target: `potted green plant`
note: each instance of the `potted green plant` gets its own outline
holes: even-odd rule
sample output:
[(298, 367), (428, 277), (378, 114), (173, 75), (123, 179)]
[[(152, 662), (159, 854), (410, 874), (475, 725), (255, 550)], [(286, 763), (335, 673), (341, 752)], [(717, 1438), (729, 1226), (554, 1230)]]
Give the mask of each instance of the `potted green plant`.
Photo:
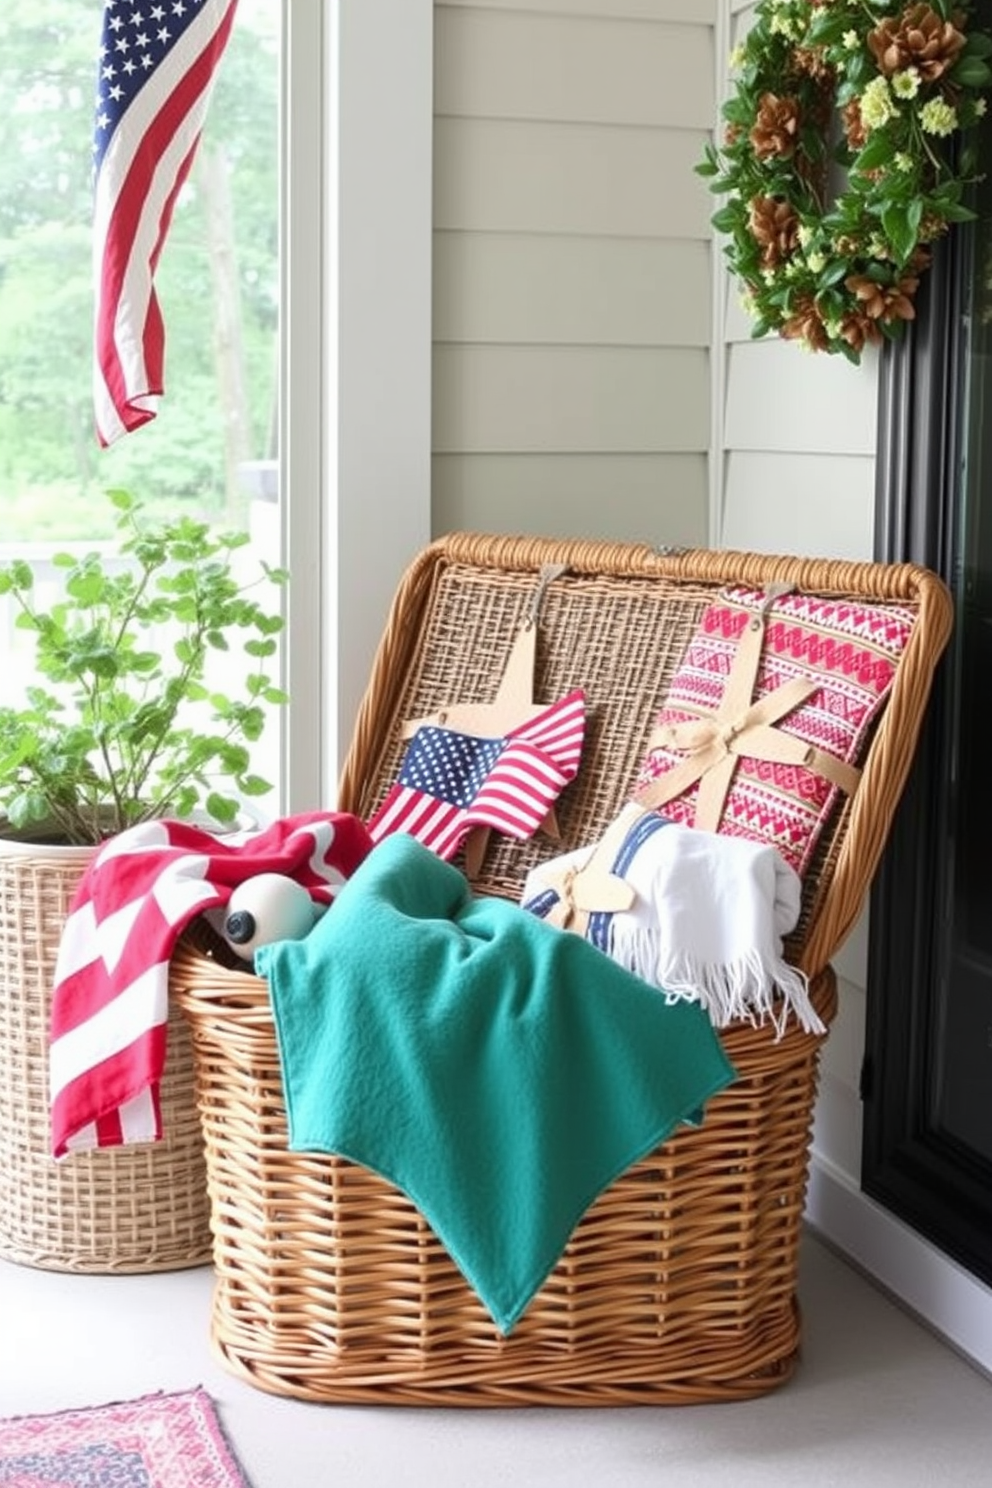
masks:
[(40, 597), (33, 565), (19, 559), (0, 567), (0, 591), (33, 641), (33, 680), (23, 704), (0, 707), (0, 1257), (63, 1271), (142, 1271), (203, 1263), (211, 1257), (203, 1146), (192, 1091), (192, 1059), (185, 1025), (170, 1017), (170, 1054), (162, 1093), (164, 1140), (151, 1146), (79, 1153), (60, 1164), (50, 1158), (48, 1042), (52, 987), (62, 925), (85, 866), (101, 841), (151, 817), (191, 817), (213, 829), (233, 825), (248, 802), (272, 788), (252, 768), (252, 747), (262, 734), (268, 712), (286, 699), (270, 673), (283, 623), (278, 604), (267, 606), (260, 596), (285, 584), (286, 572), (247, 560), (247, 534), (219, 532), (187, 515), (152, 523), (137, 499), (120, 490), (107, 493), (116, 511), (118, 540), (109, 551), (53, 555), (62, 579), (51, 602)]

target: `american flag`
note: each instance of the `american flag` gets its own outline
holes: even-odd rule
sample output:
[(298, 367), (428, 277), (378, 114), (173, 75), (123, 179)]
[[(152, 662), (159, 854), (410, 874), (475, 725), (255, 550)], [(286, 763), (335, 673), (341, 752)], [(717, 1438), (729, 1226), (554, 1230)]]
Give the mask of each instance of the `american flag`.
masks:
[(190, 170), (203, 125), (216, 70), (232, 29), (237, 0), (173, 0), (148, 5), (139, 0), (105, 0), (99, 64), (94, 135), (95, 189), (93, 244), (95, 304), (94, 345), (94, 400), (97, 438), (104, 447), (153, 418), (164, 387), (164, 326), (153, 278), (178, 194)]
[(393, 832), (406, 832), (446, 860), (451, 860), (474, 827), (491, 828), (521, 840), (534, 834), (560, 793), (577, 774), (584, 736), (585, 696), (577, 689), (519, 727), (498, 738), (478, 737), (427, 723), (418, 729), (405, 753), (398, 779), (367, 826), (374, 842)]

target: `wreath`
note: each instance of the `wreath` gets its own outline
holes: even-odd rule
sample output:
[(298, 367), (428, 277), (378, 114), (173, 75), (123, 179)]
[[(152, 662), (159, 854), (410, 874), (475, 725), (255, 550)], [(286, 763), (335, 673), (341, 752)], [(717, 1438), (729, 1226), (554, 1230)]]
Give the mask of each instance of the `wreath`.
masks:
[(915, 315), (914, 297), (935, 243), (954, 223), (974, 219), (966, 190), (978, 178), (974, 128), (985, 112), (992, 38), (968, 28), (974, 6), (966, 0), (908, 4), (878, 0), (759, 0), (753, 25), (730, 59), (735, 85), (721, 112), (726, 125), (722, 148), (709, 145), (697, 170), (726, 201), (712, 217), (714, 227), (729, 238), (725, 251), (731, 271), (740, 279), (755, 338), (774, 331), (815, 351), (840, 352), (857, 364), (866, 345), (897, 336)]

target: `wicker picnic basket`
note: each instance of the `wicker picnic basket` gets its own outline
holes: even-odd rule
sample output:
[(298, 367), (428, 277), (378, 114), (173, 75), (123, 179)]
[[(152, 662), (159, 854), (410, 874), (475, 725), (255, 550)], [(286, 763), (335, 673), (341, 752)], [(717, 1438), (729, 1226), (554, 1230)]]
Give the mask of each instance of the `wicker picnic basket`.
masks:
[[(684, 1128), (610, 1186), (579, 1223), (561, 1260), (512, 1332), (502, 1337), (413, 1204), (376, 1174), (338, 1157), (289, 1152), (278, 1052), (266, 983), (240, 967), (203, 930), (183, 940), (173, 961), (173, 991), (192, 1028), (211, 1196), (216, 1278), (211, 1327), (213, 1345), (228, 1368), (264, 1390), (313, 1401), (483, 1406), (675, 1404), (752, 1398), (788, 1379), (798, 1353), (797, 1263), (820, 1035), (740, 1022), (721, 1034), (739, 1078), (709, 1103), (702, 1127)], [(653, 720), (695, 625), (724, 585), (785, 583), (801, 591), (909, 608), (915, 618), (885, 709), (863, 756), (860, 786), (829, 820), (804, 883), (803, 910), (787, 954), (810, 974), (813, 1002), (827, 1026), (835, 1012), (835, 978), (828, 962), (861, 911), (909, 767), (935, 666), (949, 634), (952, 605), (942, 582), (921, 568), (695, 551), (666, 555), (640, 545), (455, 534), (426, 548), (403, 578), (375, 662), (342, 776), (338, 806), (368, 819), (395, 778), (405, 746), (400, 725), (457, 699), (489, 701), (498, 687), (504, 658), (548, 563), (566, 568), (542, 596), (533, 696), (547, 702), (578, 685), (586, 690), (589, 712), (582, 768), (558, 803), (561, 843), (536, 836), (523, 844), (492, 836), (475, 883), (477, 892), (518, 899), (527, 870), (543, 858), (596, 839), (628, 798)]]

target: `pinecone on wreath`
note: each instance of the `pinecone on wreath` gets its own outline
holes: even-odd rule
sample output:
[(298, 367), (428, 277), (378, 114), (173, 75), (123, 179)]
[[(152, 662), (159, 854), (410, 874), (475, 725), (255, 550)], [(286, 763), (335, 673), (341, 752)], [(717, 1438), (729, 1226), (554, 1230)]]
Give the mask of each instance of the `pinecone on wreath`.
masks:
[(772, 157), (790, 157), (794, 152), (798, 141), (801, 119), (796, 100), (789, 98), (781, 98), (769, 92), (762, 97), (749, 138), (755, 154), (760, 160)]
[(798, 242), (799, 219), (789, 202), (772, 197), (754, 198), (750, 205), (750, 225), (753, 236), (761, 251), (762, 267), (773, 268), (796, 249)]
[(953, 67), (965, 45), (965, 37), (950, 20), (945, 21), (926, 3), (913, 5), (897, 18), (891, 17), (881, 20), (876, 29), (867, 39), (869, 47), (883, 75), (889, 77), (914, 67), (924, 81), (933, 82)]
[(781, 329), (783, 338), (799, 340), (812, 350), (825, 350), (828, 345), (828, 337), (825, 325), (816, 305), (816, 301), (812, 293), (798, 295), (794, 303), (794, 313), (786, 320)]

